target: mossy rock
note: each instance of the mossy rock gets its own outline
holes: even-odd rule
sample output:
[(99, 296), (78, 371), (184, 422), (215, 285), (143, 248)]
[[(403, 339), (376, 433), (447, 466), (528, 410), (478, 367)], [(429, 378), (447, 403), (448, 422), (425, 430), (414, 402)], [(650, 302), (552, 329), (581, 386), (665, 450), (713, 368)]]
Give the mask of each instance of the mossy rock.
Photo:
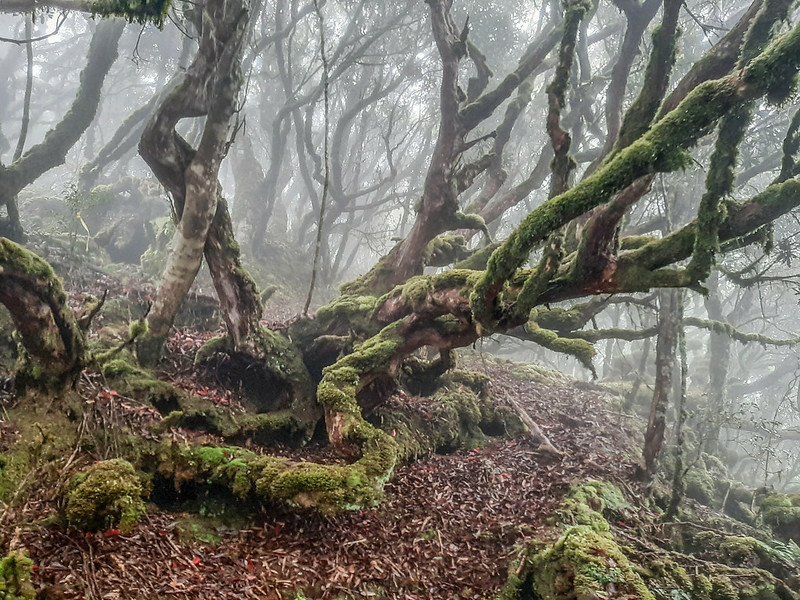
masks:
[(610, 528), (606, 517), (618, 517), (630, 506), (618, 488), (607, 482), (595, 480), (590, 480), (572, 488), (569, 494), (555, 514), (554, 519), (559, 523), (573, 525), (587, 525), (601, 531), (609, 531)]
[(656, 600), (631, 562), (616, 543), (610, 533), (589, 525), (577, 525), (569, 528), (553, 545), (531, 557), (530, 564), (535, 589), (538, 597), (554, 600), (596, 600), (600, 598), (617, 598), (631, 600)]
[(142, 498), (144, 492), (141, 480), (134, 468), (128, 461), (121, 459), (113, 459), (95, 463), (74, 476), (69, 483), (67, 498), (66, 514), (69, 524), (85, 531), (95, 531), (111, 529), (119, 529), (124, 533), (129, 533), (145, 513), (145, 505)]
[(684, 476), (684, 483), (686, 487), (686, 496), (706, 506), (712, 506), (715, 498), (715, 483), (709, 472), (705, 469), (693, 468)]
[(19, 551), (13, 551), (0, 560), (0, 600), (32, 600), (36, 599), (36, 593), (31, 581), (31, 577), (33, 562), (23, 553)]
[(615, 598), (629, 600), (656, 600), (640, 575), (641, 569), (629, 559), (615, 540), (604, 514), (614, 515), (630, 507), (619, 489), (606, 482), (590, 480), (573, 488), (554, 516), (554, 524), (565, 528), (554, 542), (534, 541), (521, 561), (512, 566), (509, 581), (499, 596), (505, 600), (521, 600), (525, 598), (538, 598), (550, 600), (594, 600)]
[(516, 364), (510, 371), (512, 376), (521, 381), (538, 383), (545, 385), (563, 385), (569, 382), (568, 378), (558, 371), (534, 364)]

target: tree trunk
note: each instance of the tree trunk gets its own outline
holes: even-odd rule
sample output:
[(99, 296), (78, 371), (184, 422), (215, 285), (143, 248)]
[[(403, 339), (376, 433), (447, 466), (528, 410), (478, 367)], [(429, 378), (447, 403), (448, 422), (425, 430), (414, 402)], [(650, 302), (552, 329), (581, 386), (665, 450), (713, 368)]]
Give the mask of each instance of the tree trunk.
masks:
[(74, 314), (67, 304), (67, 299), (60, 281), (47, 263), (34, 254), (6, 238), (0, 238), (0, 301), (8, 310), (21, 339), (23, 349), (15, 379), (18, 390), (35, 389), (52, 392), (59, 392), (74, 383), (84, 364), (86, 346), (83, 333)]
[[(686, 485), (684, 479), (685, 472), (683, 458), (685, 450), (685, 433), (684, 428), (687, 417), (686, 405), (688, 377), (688, 365), (685, 332), (682, 323), (679, 324), (680, 378), (678, 393), (678, 404), (676, 408), (676, 436), (674, 457), (675, 461), (672, 482), (671, 498), (665, 516), (667, 520), (674, 519), (677, 515), (680, 504), (685, 494)], [(682, 296), (679, 308), (679, 321), (682, 321), (683, 313)]]
[[(255, 290), (248, 278), (246, 284), (238, 274), (242, 271), (227, 208), (221, 200), (218, 177), (221, 162), (227, 152), (229, 126), (236, 107), (236, 100), (243, 80), (240, 67), (248, 16), (247, 6), (241, 2), (211, 0), (203, 9), (202, 30), (198, 52), (186, 73), (178, 76), (145, 129), (140, 145), (140, 153), (162, 183), (172, 195), (179, 221), (171, 252), (148, 321), (148, 333), (139, 342), (137, 349), (141, 362), (154, 365), (160, 356), (161, 349), (179, 309), (198, 273), (205, 250), (211, 255), (209, 261), (223, 308), (227, 313), (232, 341), (238, 341), (243, 327), (238, 308), (248, 308), (259, 300), (251, 301)], [(204, 116), (206, 120), (198, 148), (194, 150), (174, 129), (182, 118)], [(237, 291), (248, 297), (247, 306), (242, 306)], [(208, 234), (215, 222), (214, 234)]]
[(640, 475), (647, 484), (651, 484), (654, 478), (665, 440), (666, 416), (671, 388), (676, 347), (680, 323), (680, 316), (682, 297), (680, 290), (659, 290), (659, 311), (658, 334), (656, 349), (656, 376), (643, 453), (644, 463)]
[[(717, 447), (722, 423), (726, 407), (726, 393), (727, 377), (730, 360), (732, 340), (729, 335), (712, 331), (709, 336), (708, 344), (709, 362), (709, 380), (707, 392), (707, 411), (704, 424), (704, 442), (707, 448), (712, 451)], [(709, 294), (705, 302), (709, 318), (715, 321), (726, 322), (719, 296), (719, 274), (715, 270), (708, 282)]]
[(87, 58), (87, 63), (80, 76), (80, 85), (76, 96), (70, 108), (61, 121), (47, 133), (43, 141), (19, 156), (8, 166), (0, 166), (0, 204), (5, 204), (8, 212), (8, 221), (5, 230), (18, 239), (23, 235), (16, 204), (16, 197), (19, 192), (47, 171), (65, 162), (66, 155), (83, 134), (94, 119), (100, 101), (103, 82), (111, 66), (117, 58), (119, 40), (125, 25), (123, 21), (109, 20), (99, 23), (91, 41)]

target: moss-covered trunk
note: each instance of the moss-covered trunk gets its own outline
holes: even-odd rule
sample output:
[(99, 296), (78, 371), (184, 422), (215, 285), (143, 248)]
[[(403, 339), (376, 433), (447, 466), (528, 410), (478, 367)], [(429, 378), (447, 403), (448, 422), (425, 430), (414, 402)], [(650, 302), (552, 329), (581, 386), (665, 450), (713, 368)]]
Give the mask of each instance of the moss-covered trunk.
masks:
[(15, 326), (20, 335), (22, 348), (16, 379), (17, 388), (27, 388), (58, 391), (74, 382), (83, 367), (86, 353), (86, 342), (75, 315), (68, 305), (61, 282), (47, 263), (21, 246), (5, 238), (0, 238), (0, 302), (9, 310)]

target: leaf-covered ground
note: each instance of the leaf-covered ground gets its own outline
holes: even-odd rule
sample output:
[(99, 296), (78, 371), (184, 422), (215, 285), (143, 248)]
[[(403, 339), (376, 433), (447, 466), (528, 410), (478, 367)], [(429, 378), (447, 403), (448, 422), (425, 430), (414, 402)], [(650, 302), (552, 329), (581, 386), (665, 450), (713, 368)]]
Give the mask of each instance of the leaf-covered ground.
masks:
[[(67, 598), (184, 598), (188, 599), (293, 598), (492, 598), (502, 585), (519, 543), (535, 535), (572, 484), (590, 478), (610, 480), (635, 493), (629, 482), (633, 470), (630, 432), (626, 431), (626, 419), (609, 408), (609, 396), (569, 384), (539, 383), (511, 365), (488, 361), (474, 361), (469, 367), (489, 375), (494, 396), (514, 395), (564, 455), (560, 460), (536, 451), (536, 444), (526, 439), (505, 440), (480, 449), (435, 456), (403, 467), (387, 488), (386, 499), (380, 509), (328, 519), (313, 515), (264, 512), (245, 522), (230, 523), (152, 507), (147, 519), (129, 536), (115, 531), (92, 535), (46, 526), (22, 528), (19, 540), (36, 563), (36, 584), (56, 587)], [(193, 378), (185, 359), (200, 340), (181, 333), (170, 344), (172, 360), (166, 376), (236, 411), (236, 396), (215, 386), (208, 374)], [(87, 380), (81, 385), (88, 402), (98, 403), (100, 411), (131, 423), (148, 421), (158, 416), (103, 387), (102, 382)], [(20, 514), (29, 523), (53, 510), (46, 501), (32, 502)], [(397, 394), (392, 402), (414, 403), (422, 400)]]

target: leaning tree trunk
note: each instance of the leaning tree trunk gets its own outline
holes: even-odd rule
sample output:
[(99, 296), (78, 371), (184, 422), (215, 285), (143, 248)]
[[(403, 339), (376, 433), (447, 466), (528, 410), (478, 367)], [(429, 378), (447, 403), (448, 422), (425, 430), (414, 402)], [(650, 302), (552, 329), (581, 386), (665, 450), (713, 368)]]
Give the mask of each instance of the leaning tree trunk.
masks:
[(46, 262), (21, 246), (5, 238), (0, 238), (0, 301), (8, 310), (21, 340), (21, 354), (15, 380), (18, 390), (36, 389), (51, 392), (59, 392), (74, 383), (84, 364), (86, 349), (85, 339), (77, 318), (69, 306), (60, 281)]
[(22, 232), (16, 205), (16, 197), (19, 192), (47, 171), (63, 163), (68, 152), (80, 138), (94, 119), (100, 101), (103, 82), (118, 53), (118, 43), (125, 24), (122, 20), (108, 20), (99, 23), (90, 43), (86, 65), (80, 76), (80, 85), (76, 96), (70, 108), (61, 121), (47, 133), (43, 141), (20, 156), (8, 166), (0, 165), (0, 204), (5, 204), (8, 211), (8, 228), (15, 237), (22, 237)]
[[(203, 9), (199, 48), (192, 64), (186, 73), (178, 76), (145, 129), (140, 145), (140, 153), (170, 194), (180, 217), (171, 252), (148, 321), (148, 333), (140, 341), (138, 348), (140, 361), (151, 364), (156, 362), (175, 317), (198, 272), (205, 251), (234, 346), (260, 316), (260, 307), (254, 286), (239, 264), (239, 252), (233, 237), (229, 214), (221, 196), (218, 174), (221, 162), (227, 152), (229, 128), (242, 82), (241, 56), (246, 34), (248, 9), (245, 3), (210, 0)], [(204, 115), (206, 120), (198, 148), (192, 148), (175, 130), (180, 119)]]
[(641, 474), (644, 481), (649, 484), (654, 478), (665, 440), (666, 416), (671, 388), (676, 348), (679, 331), (682, 294), (679, 290), (670, 289), (659, 291), (659, 317), (656, 353), (656, 376), (643, 452), (644, 464)]

